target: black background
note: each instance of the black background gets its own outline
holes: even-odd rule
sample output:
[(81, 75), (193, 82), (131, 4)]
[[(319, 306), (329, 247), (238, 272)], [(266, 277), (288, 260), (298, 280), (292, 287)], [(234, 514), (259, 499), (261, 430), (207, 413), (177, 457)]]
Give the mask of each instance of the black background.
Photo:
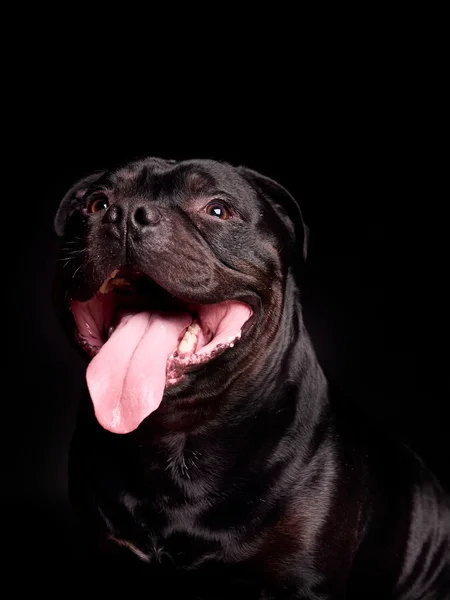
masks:
[[(346, 68), (338, 61), (315, 70), (312, 79), (297, 64), (289, 73), (260, 77), (241, 72), (249, 90), (219, 73), (210, 87), (195, 73), (171, 93), (156, 83), (147, 92), (118, 72), (115, 79), (100, 78), (89, 85), (75, 77), (61, 87), (32, 80), (30, 95), (16, 122), (12, 198), (5, 199), (2, 225), (13, 238), (7, 245), (7, 327), (11, 329), (7, 346), (9, 390), (3, 401), (3, 502), (7, 548), (13, 561), (20, 561), (25, 547), (35, 561), (84, 556), (78, 528), (67, 501), (66, 463), (69, 441), (74, 428), (77, 402), (83, 385), (84, 367), (59, 328), (49, 299), (57, 244), (51, 223), (61, 197), (78, 177), (138, 156), (153, 155), (169, 158), (215, 158), (249, 166), (281, 182), (299, 200), (312, 235), (303, 291), (305, 318), (319, 357), (327, 371), (370, 418), (402, 438), (417, 450), (450, 490), (448, 422), (443, 415), (449, 399), (448, 375), (448, 324), (446, 311), (447, 243), (444, 212), (438, 203), (449, 202), (436, 184), (443, 169), (440, 92), (436, 78), (414, 59), (390, 63), (390, 71), (364, 61)], [(118, 87), (134, 96), (125, 104), (110, 102)]]

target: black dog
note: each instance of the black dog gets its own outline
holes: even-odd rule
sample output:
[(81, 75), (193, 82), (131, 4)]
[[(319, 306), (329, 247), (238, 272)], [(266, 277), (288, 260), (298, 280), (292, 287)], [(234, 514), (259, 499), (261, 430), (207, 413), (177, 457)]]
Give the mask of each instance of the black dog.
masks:
[(149, 158), (113, 172), (96, 173), (77, 183), (63, 199), (55, 220), (56, 232), (63, 238), (56, 289), (58, 307), (67, 330), (90, 361), (87, 371), (88, 394), (82, 403), (70, 459), (71, 499), (93, 531), (130, 555), (148, 576), (147, 597), (168, 597), (168, 587), (157, 591), (160, 573), (167, 576), (167, 586), (177, 573), (196, 598), (226, 597), (292, 599), (445, 599), (449, 589), (450, 510), (448, 500), (431, 474), (410, 451), (385, 440), (357, 420), (344, 402), (332, 392), (318, 363), (303, 324), (298, 287), (300, 263), (298, 248), (305, 253), (307, 237), (300, 209), (287, 191), (275, 182), (248, 169), (210, 161), (174, 162)]

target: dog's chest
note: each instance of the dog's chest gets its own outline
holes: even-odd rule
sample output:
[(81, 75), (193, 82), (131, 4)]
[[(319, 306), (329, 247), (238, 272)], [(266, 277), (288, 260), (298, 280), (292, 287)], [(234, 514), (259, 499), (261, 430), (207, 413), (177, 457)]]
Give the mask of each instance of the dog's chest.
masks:
[(151, 563), (170, 563), (175, 566), (190, 567), (203, 563), (206, 559), (210, 560), (226, 558), (223, 535), (213, 535), (201, 526), (204, 509), (202, 501), (192, 502), (185, 499), (169, 497), (155, 491), (150, 498), (137, 498), (128, 492), (116, 497), (113, 502), (109, 501), (103, 510), (99, 505), (99, 511), (106, 529), (109, 539), (133, 552), (139, 559)]
[(230, 536), (225, 532), (211, 532), (204, 524), (214, 493), (214, 481), (198, 474), (198, 469), (195, 465), (198, 458), (194, 452), (176, 455), (172, 455), (161, 463), (152, 463), (134, 470), (120, 469), (109, 470), (108, 478), (101, 477), (95, 491), (97, 513), (101, 519), (105, 533), (110, 540), (131, 551), (143, 561), (154, 563), (170, 562), (179, 566), (193, 566), (207, 559), (225, 559), (225, 538)]
[[(115, 543), (127, 548), (142, 560), (151, 563), (169, 562), (174, 565), (188, 568), (212, 561), (231, 563), (253, 560), (262, 553), (265, 561), (273, 552), (272, 544), (265, 543), (268, 533), (261, 524), (268, 519), (277, 523), (280, 515), (270, 512), (272, 505), (267, 496), (270, 486), (262, 475), (257, 478), (242, 467), (238, 474), (233, 471), (229, 473), (215, 465), (199, 450), (183, 446), (183, 450), (125, 457), (123, 452), (105, 451), (104, 446), (85, 452), (84, 441), (80, 441), (83, 448), (77, 468), (82, 477), (78, 482), (83, 488), (87, 482), (89, 489), (79, 495), (95, 499), (90, 511), (94, 509), (104, 534)], [(86, 481), (88, 471), (93, 476)], [(274, 539), (280, 536), (274, 531)]]

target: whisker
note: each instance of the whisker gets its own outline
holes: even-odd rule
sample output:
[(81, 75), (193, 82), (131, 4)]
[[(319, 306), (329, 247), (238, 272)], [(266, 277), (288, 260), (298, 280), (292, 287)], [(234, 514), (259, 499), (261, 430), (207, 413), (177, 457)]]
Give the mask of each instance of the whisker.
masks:
[(79, 250), (71, 249), (67, 249), (63, 248), (61, 252), (63, 252), (67, 254), (78, 254), (82, 253), (86, 251), (86, 248), (81, 249)]
[(61, 261), (65, 261), (72, 260), (84, 253), (85, 249), (77, 251), (65, 251), (61, 252), (62, 256), (56, 260)]
[(62, 259), (57, 259), (58, 262), (63, 262), (64, 260), (64, 264), (63, 266), (64, 268), (74, 259), (72, 258), (64, 259), (60, 258)]
[(75, 271), (72, 276), (72, 279), (74, 279), (77, 273), (84, 265), (85, 264), (81, 264)]

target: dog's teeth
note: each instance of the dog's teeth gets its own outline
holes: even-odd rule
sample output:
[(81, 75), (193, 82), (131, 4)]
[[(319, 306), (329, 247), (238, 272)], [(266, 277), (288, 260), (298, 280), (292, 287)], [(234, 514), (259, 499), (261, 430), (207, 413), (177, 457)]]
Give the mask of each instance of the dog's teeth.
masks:
[(178, 347), (179, 353), (183, 354), (190, 353), (194, 351), (197, 343), (197, 335), (200, 331), (200, 326), (196, 323), (192, 323), (188, 328), (185, 333)]
[(111, 281), (117, 274), (120, 270), (116, 269), (110, 275), (103, 283), (99, 289), (99, 293), (105, 294), (111, 291), (112, 290)]
[(108, 331), (108, 339), (112, 335), (115, 329), (115, 327), (114, 326), (110, 326), (109, 330)]
[(110, 279), (106, 279), (108, 280), (105, 280), (99, 289), (99, 292), (103, 294), (107, 294), (110, 290), (111, 291)]
[(109, 282), (111, 286), (129, 287), (128, 288), (132, 287), (131, 283), (127, 280), (123, 278), (116, 278), (118, 277), (111, 279)]
[(189, 343), (187, 341), (183, 339), (180, 343), (178, 349), (181, 354), (184, 354), (188, 352), (190, 347)]
[(200, 327), (198, 323), (194, 322), (188, 327), (187, 331), (193, 334), (194, 335), (198, 335), (198, 334), (200, 331)]

